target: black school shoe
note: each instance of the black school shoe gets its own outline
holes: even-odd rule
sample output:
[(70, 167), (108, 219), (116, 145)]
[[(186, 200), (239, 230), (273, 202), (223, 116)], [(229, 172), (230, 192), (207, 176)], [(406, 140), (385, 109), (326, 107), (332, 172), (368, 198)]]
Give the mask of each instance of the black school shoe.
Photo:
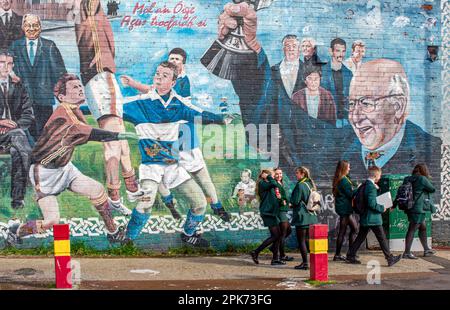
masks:
[(346, 257), (343, 255), (336, 255), (333, 257), (333, 261), (346, 261)]
[(309, 268), (308, 263), (301, 263), (301, 264), (294, 267), (294, 269), (299, 270), (309, 270)]
[(361, 264), (361, 261), (357, 259), (355, 258), (357, 257), (351, 257), (347, 256), (345, 262), (349, 264)]
[(279, 260), (272, 260), (271, 263), (272, 266), (277, 265), (286, 265), (286, 262)]
[(392, 256), (388, 258), (388, 267), (390, 267), (394, 265), (401, 260), (402, 255), (398, 255), (396, 256)]
[(286, 261), (284, 262), (289, 261), (293, 261), (294, 259), (294, 257), (291, 257), (286, 255), (280, 258), (281, 261)]
[(414, 254), (410, 253), (404, 253), (402, 256), (403, 259), (407, 259), (416, 260), (418, 259)]
[(426, 257), (433, 256), (436, 252), (435, 250), (429, 249), (430, 250), (425, 250), (424, 253), (424, 257)]
[(258, 255), (255, 251), (252, 251), (249, 253), (252, 259), (255, 264), (259, 264)]

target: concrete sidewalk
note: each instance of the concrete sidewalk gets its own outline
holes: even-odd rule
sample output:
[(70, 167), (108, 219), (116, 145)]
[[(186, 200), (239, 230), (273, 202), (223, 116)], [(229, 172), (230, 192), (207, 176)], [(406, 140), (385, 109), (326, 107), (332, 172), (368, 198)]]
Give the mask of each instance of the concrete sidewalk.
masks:
[[(81, 279), (81, 283), (78, 287), (82, 289), (193, 289), (201, 288), (206, 289), (222, 288), (247, 289), (308, 289), (313, 288), (302, 281), (309, 279), (309, 271), (296, 270), (292, 268), (299, 263), (299, 255), (294, 253), (295, 261), (289, 262), (284, 266), (270, 266), (270, 256), (261, 256), (260, 265), (255, 265), (248, 255), (225, 257), (195, 257), (159, 258), (71, 258), (79, 263)], [(450, 285), (450, 251), (439, 251), (435, 257), (415, 260), (403, 260), (393, 267), (388, 268), (382, 254), (377, 251), (361, 254), (362, 265), (351, 265), (341, 262), (332, 262), (332, 255), (329, 256), (329, 272), (330, 280), (335, 280), (337, 289), (341, 285), (349, 285), (353, 282), (362, 281), (366, 283), (367, 274), (372, 268), (366, 264), (373, 260), (381, 263), (381, 279), (428, 279), (445, 273)], [(54, 281), (54, 265), (53, 258), (46, 258), (0, 257), (0, 289), (18, 289), (49, 288)], [(449, 285), (441, 289), (450, 289)]]

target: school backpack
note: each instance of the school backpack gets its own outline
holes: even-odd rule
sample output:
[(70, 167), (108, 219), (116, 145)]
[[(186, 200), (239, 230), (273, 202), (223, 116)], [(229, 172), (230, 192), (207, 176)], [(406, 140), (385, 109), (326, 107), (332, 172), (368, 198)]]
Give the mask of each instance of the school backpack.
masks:
[(310, 193), (306, 207), (308, 211), (312, 212), (316, 212), (320, 211), (323, 204), (323, 198), (322, 196), (315, 188), (311, 189), (311, 187), (305, 182), (306, 185), (310, 191)]
[(414, 205), (413, 186), (410, 180), (406, 178), (402, 185), (398, 188), (397, 194), (395, 200), (395, 202), (398, 206), (400, 210), (407, 211), (412, 209)]
[(352, 206), (355, 213), (360, 215), (365, 213), (367, 207), (367, 203), (364, 195), (367, 181), (360, 185), (352, 199)]

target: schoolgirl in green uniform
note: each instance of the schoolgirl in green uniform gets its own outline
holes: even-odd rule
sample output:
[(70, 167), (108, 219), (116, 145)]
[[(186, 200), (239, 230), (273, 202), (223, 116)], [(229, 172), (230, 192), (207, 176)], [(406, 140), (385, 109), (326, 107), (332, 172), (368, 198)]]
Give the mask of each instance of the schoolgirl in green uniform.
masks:
[(411, 259), (416, 259), (418, 258), (411, 253), (411, 248), (416, 230), (419, 230), (419, 239), (424, 249), (424, 256), (429, 256), (435, 254), (435, 251), (430, 248), (427, 243), (427, 239), (425, 218), (427, 212), (437, 212), (434, 206), (430, 195), (436, 191), (430, 180), (430, 176), (426, 164), (417, 164), (413, 170), (411, 176), (405, 178), (404, 183), (408, 181), (412, 183), (413, 189), (414, 204), (412, 209), (407, 212), (409, 222), (409, 226), (405, 242), (405, 250), (402, 258)]
[(274, 177), (275, 181), (280, 185), (275, 189), (276, 195), (279, 202), (279, 214), (278, 218), (280, 223), (279, 225), (281, 233), (280, 246), (279, 248), (280, 258), (281, 261), (291, 261), (295, 258), (290, 257), (285, 254), (285, 242), (286, 238), (290, 235), (292, 231), (287, 214), (289, 210), (289, 203), (286, 190), (283, 183), (283, 173), (281, 168), (276, 168), (274, 171)]
[(261, 245), (256, 249), (250, 252), (251, 257), (256, 264), (259, 264), (258, 256), (261, 251), (272, 244), (273, 244), (273, 257), (270, 265), (282, 265), (287, 264), (279, 259), (279, 245), (281, 236), (279, 216), (279, 201), (276, 195), (275, 189), (280, 190), (281, 185), (273, 179), (273, 172), (269, 170), (263, 170), (258, 177), (256, 189), (256, 193), (260, 203), (260, 207), (259, 208), (261, 217), (265, 226), (269, 228), (270, 237), (263, 241)]
[(302, 258), (302, 263), (294, 268), (305, 270), (309, 269), (308, 265), (306, 240), (309, 229), (309, 225), (318, 223), (318, 219), (316, 214), (307, 210), (306, 206), (312, 189), (317, 187), (311, 178), (309, 170), (303, 166), (296, 169), (295, 174), (298, 181), (291, 195), (290, 200), (293, 210), (292, 225), (296, 227), (297, 238)]
[(349, 242), (349, 248), (352, 245), (357, 235), (358, 225), (353, 215), (352, 199), (356, 191), (356, 187), (349, 177), (350, 167), (350, 163), (344, 159), (338, 162), (336, 169), (332, 188), (335, 199), (335, 210), (339, 217), (339, 231), (336, 243), (336, 250), (333, 261), (345, 261), (346, 257), (340, 254), (345, 235), (348, 226), (350, 227)]

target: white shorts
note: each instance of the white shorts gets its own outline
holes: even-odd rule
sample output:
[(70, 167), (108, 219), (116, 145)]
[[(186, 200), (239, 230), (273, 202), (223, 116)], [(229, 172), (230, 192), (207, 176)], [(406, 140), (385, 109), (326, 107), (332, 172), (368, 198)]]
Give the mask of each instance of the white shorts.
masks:
[(139, 167), (139, 180), (149, 179), (154, 181), (158, 183), (158, 184), (162, 183), (166, 188), (170, 189), (174, 188), (178, 186), (191, 178), (188, 172), (183, 168), (177, 164), (166, 165), (152, 164), (141, 164)]
[(96, 120), (105, 115), (114, 115), (122, 118), (123, 112), (123, 97), (116, 79), (115, 75), (109, 72), (101, 72), (90, 80), (85, 87), (86, 93), (87, 103), (92, 114)]
[(39, 187), (37, 190), (36, 186), (35, 165), (31, 165), (29, 173), (30, 180), (36, 191), (42, 198), (42, 194), (45, 196), (54, 195), (56, 196), (68, 188), (73, 180), (82, 175), (82, 173), (70, 162), (63, 167), (54, 169), (47, 169), (40, 165), (38, 167), (38, 173)]
[(179, 154), (179, 165), (188, 171), (188, 172), (193, 173), (198, 171), (206, 167), (206, 164), (203, 157), (202, 152), (198, 147), (188, 151), (180, 151)]

